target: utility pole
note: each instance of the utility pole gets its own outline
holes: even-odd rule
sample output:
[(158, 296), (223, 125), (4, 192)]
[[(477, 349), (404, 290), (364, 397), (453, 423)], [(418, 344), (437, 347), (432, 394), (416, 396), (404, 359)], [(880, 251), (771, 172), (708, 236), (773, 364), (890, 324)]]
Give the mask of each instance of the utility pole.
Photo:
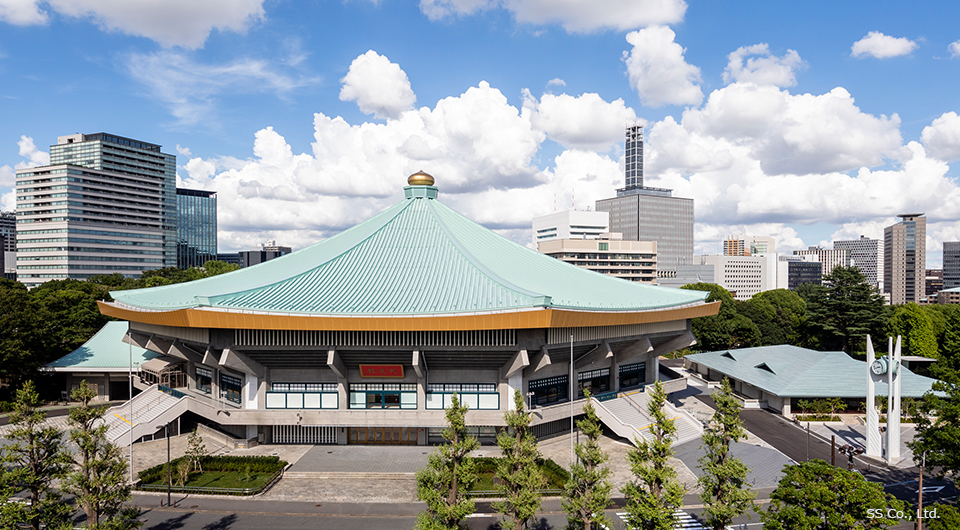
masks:
[(810, 457), (809, 451), (810, 445), (810, 424), (808, 421), (806, 430), (807, 434), (806, 441), (806, 461), (808, 461), (809, 463)]
[(575, 374), (574, 359), (574, 336), (572, 333), (570, 336), (570, 417), (570, 465), (572, 466), (575, 458), (574, 445), (574, 404), (573, 404), (576, 388), (574, 385)]
[(168, 422), (164, 427), (165, 434), (167, 439), (167, 473), (168, 477), (167, 490), (167, 507), (171, 506), (171, 487), (172, 483), (171, 468), (171, 452), (170, 445), (169, 426)]
[(922, 460), (920, 470), (918, 496), (917, 526), (917, 530), (922, 530), (923, 508), (923, 478), (925, 463), (925, 450), (922, 454)]
[(835, 444), (835, 435), (831, 435), (831, 466), (835, 466), (836, 442)]

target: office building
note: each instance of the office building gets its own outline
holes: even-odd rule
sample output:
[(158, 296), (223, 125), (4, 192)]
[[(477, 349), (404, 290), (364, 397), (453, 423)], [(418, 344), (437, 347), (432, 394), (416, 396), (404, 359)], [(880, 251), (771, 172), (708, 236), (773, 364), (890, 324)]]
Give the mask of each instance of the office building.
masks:
[(657, 284), (656, 265), (657, 251), (655, 242), (625, 241), (620, 234), (605, 234), (600, 239), (557, 239), (538, 242), (538, 251), (547, 255), (586, 269), (631, 281), (636, 281)]
[(883, 242), (878, 239), (871, 239), (861, 235), (859, 239), (851, 240), (838, 240), (833, 242), (834, 250), (847, 250), (853, 266), (859, 269), (869, 283), (876, 288), (878, 292), (883, 292), (884, 266), (884, 257)]
[(217, 259), (217, 192), (177, 188), (177, 227), (178, 233), (177, 256), (177, 267), (183, 269), (194, 267), (201, 267), (205, 262)]
[(936, 294), (936, 303), (941, 304), (960, 304), (960, 287), (953, 287), (955, 288), (945, 289)]
[(249, 251), (241, 251), (238, 253), (240, 266), (245, 268), (277, 258), (292, 253), (292, 247), (278, 246), (275, 241), (270, 241), (265, 244), (261, 244), (259, 248)]
[(811, 255), (804, 255), (802, 256), (779, 256), (777, 267), (777, 288), (796, 290), (800, 285), (808, 283), (820, 285), (823, 268), (823, 264), (817, 260), (817, 256)]
[(234, 264), (242, 267), (242, 262), (238, 253), (218, 253), (216, 260), (230, 264)]
[(776, 253), (775, 238), (767, 236), (749, 236), (741, 234), (726, 236), (723, 241), (723, 254), (730, 256), (747, 256), (772, 253)]
[(532, 220), (534, 249), (539, 242), (559, 239), (596, 239), (609, 232), (609, 216), (608, 212), (592, 211), (581, 211), (572, 210), (568, 211), (557, 212), (543, 216), (536, 217)]
[(908, 213), (897, 215), (903, 220), (884, 229), (884, 289), (890, 296), (890, 304), (902, 304), (910, 302), (919, 302), (925, 293), (925, 248), (926, 220), (923, 213)]
[(815, 260), (822, 263), (822, 275), (829, 275), (837, 266), (850, 267), (851, 265), (850, 251), (846, 249), (827, 249), (817, 246), (811, 246), (806, 250), (799, 250), (792, 252), (796, 256), (813, 256)]
[(773, 254), (752, 256), (725, 256), (721, 255), (699, 256), (700, 264), (713, 267), (715, 283), (730, 291), (734, 298), (738, 300), (748, 300), (757, 293), (777, 288), (777, 256)]
[(943, 256), (942, 260), (943, 272), (943, 285), (944, 289), (950, 289), (960, 287), (960, 241), (943, 241)]
[(693, 199), (673, 197), (670, 189), (648, 187), (643, 185), (643, 140), (642, 127), (633, 125), (626, 128), (625, 156), (625, 187), (617, 190), (617, 197), (596, 201), (595, 210), (609, 213), (609, 232), (622, 233), (625, 240), (657, 242), (658, 255), (658, 278), (672, 277), (677, 275), (678, 266), (693, 264), (693, 243), (694, 203)]
[(931, 303), (935, 303), (937, 294), (944, 289), (943, 273), (943, 269), (925, 269), (925, 281), (924, 298), (928, 300)]
[[(210, 278), (158, 288), (112, 292), (113, 301), (98, 304), (104, 315), (123, 316), (131, 323), (128, 335), (118, 326), (112, 344), (122, 340), (164, 356), (149, 360), (137, 383), (150, 391), (137, 396), (135, 406), (156, 399), (151, 422), (134, 422), (133, 438), (148, 434), (187, 411), (252, 443), (373, 444), (439, 444), (453, 393), (469, 406), (468, 428), (486, 444), (505, 428), (504, 413), (513, 409), (516, 392), (537, 408), (531, 427), (536, 437), (569, 431), (571, 410), (579, 415), (580, 405), (570, 406), (586, 389), (605, 398), (594, 403), (605, 420), (620, 436), (643, 439), (645, 424), (622, 430), (629, 420), (610, 420), (634, 410), (617, 391), (640, 388), (661, 379), (671, 388), (686, 388), (686, 381), (658, 368), (658, 356), (695, 344), (691, 331), (692, 318), (717, 314), (719, 303), (705, 303), (706, 292), (670, 289), (624, 281), (571, 266), (510, 241), (478, 225), (441, 203), (433, 177), (419, 172), (410, 177), (401, 202), (353, 228), (283, 258)], [(51, 363), (47, 367), (69, 374), (112, 354), (110, 347), (92, 344), (87, 353)], [(131, 426), (108, 412), (109, 436), (125, 440)], [(695, 440), (703, 430), (693, 418), (679, 418), (682, 426)], [(175, 395), (158, 392), (154, 381), (176, 388)], [(670, 408), (669, 417), (684, 416)]]
[(161, 153), (161, 146), (104, 133), (61, 136), (50, 149), (51, 165), (17, 170), (17, 271), (19, 280), (31, 287), (52, 279), (84, 279), (91, 276), (116, 273), (131, 277), (140, 275), (144, 270), (176, 266), (176, 155)]
[(16, 268), (16, 217), (15, 212), (0, 212), (0, 258), (4, 262), (0, 268), (0, 272), (10, 279), (15, 278)]

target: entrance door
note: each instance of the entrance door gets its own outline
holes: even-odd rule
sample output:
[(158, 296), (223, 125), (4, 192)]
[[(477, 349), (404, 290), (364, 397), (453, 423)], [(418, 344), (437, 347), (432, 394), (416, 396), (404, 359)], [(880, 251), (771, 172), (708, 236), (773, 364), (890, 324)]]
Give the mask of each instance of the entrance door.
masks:
[(418, 429), (415, 427), (381, 427), (353, 427), (349, 428), (349, 443), (354, 444), (402, 444), (413, 445), (417, 444), (417, 439)]

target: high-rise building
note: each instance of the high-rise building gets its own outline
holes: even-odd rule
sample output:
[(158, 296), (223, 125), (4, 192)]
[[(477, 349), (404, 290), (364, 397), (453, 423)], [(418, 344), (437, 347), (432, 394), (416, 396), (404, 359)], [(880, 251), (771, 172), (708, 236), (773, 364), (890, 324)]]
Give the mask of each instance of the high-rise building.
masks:
[(822, 264), (822, 275), (830, 274), (837, 266), (849, 267), (851, 264), (850, 251), (845, 249), (827, 249), (817, 246), (811, 246), (806, 250), (799, 250), (792, 252), (796, 256), (812, 256)]
[(128, 276), (137, 276), (145, 270), (176, 266), (177, 224), (176, 213), (176, 155), (161, 153), (162, 146), (105, 133), (62, 135), (50, 149), (51, 165), (17, 170), (17, 271), (19, 280), (31, 287), (52, 279), (85, 278), (96, 275), (118, 273)]
[(670, 189), (648, 187), (643, 185), (643, 143), (642, 126), (631, 125), (626, 128), (625, 159), (625, 187), (617, 190), (617, 197), (596, 201), (596, 210), (609, 213), (609, 231), (623, 234), (624, 240), (643, 241), (656, 241), (658, 253), (658, 278), (675, 277), (678, 266), (693, 264), (693, 243), (694, 203), (693, 199), (673, 197)]
[(943, 280), (943, 269), (925, 269), (925, 283), (924, 296), (929, 302), (934, 303), (938, 292), (944, 289)]
[(0, 212), (0, 256), (4, 264), (0, 269), (0, 273), (8, 273), (15, 274), (16, 268), (16, 219), (15, 212)]
[(943, 289), (950, 289), (960, 287), (960, 241), (943, 241)]
[(533, 244), (535, 248), (541, 242), (558, 239), (598, 239), (604, 234), (609, 232), (609, 214), (606, 212), (570, 210), (533, 218), (532, 222), (533, 230)]
[(740, 234), (726, 236), (723, 241), (723, 245), (724, 255), (731, 256), (747, 256), (761, 254), (775, 253), (775, 238), (768, 236), (751, 236)]
[(177, 188), (177, 224), (178, 234), (177, 257), (177, 267), (183, 269), (194, 267), (201, 267), (205, 262), (217, 259), (217, 192)]
[(902, 221), (884, 229), (884, 291), (890, 294), (890, 304), (902, 304), (910, 302), (919, 302), (924, 295), (925, 279), (925, 246), (926, 220), (923, 213), (898, 214)]
[(293, 248), (277, 245), (275, 241), (271, 241), (260, 245), (259, 248), (249, 251), (241, 251), (238, 253), (241, 267), (248, 267), (262, 263), (291, 253)]
[(738, 300), (748, 300), (757, 293), (777, 288), (777, 257), (774, 253), (754, 256), (726, 256), (720, 255), (698, 256), (700, 264), (712, 266), (714, 270), (715, 283), (730, 291), (734, 298)]
[(555, 239), (538, 243), (538, 251), (561, 260), (602, 274), (606, 274), (628, 280), (656, 284), (657, 256), (656, 243), (643, 241), (625, 241), (620, 234), (613, 233), (596, 239)]
[(777, 288), (796, 290), (800, 285), (808, 283), (821, 284), (821, 279), (823, 271), (823, 264), (818, 261), (817, 256), (813, 255), (807, 255), (795, 256), (779, 256), (777, 266)]
[(859, 239), (851, 240), (838, 240), (833, 242), (834, 250), (849, 250), (852, 266), (859, 269), (869, 283), (877, 288), (878, 292), (883, 292), (884, 268), (884, 257), (883, 242), (878, 239), (871, 239), (861, 235)]

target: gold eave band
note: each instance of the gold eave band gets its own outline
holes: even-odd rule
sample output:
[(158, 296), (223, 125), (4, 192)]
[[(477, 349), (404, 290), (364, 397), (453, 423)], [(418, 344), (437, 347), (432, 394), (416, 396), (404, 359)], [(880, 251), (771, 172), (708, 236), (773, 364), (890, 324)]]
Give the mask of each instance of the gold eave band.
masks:
[(102, 314), (120, 319), (148, 324), (190, 328), (236, 329), (317, 330), (370, 331), (439, 331), (586, 327), (654, 323), (717, 315), (720, 301), (689, 307), (638, 312), (590, 312), (555, 309), (473, 315), (390, 317), (342, 317), (254, 314), (194, 309), (185, 309), (162, 312), (144, 312), (122, 308), (100, 300), (98, 304)]

